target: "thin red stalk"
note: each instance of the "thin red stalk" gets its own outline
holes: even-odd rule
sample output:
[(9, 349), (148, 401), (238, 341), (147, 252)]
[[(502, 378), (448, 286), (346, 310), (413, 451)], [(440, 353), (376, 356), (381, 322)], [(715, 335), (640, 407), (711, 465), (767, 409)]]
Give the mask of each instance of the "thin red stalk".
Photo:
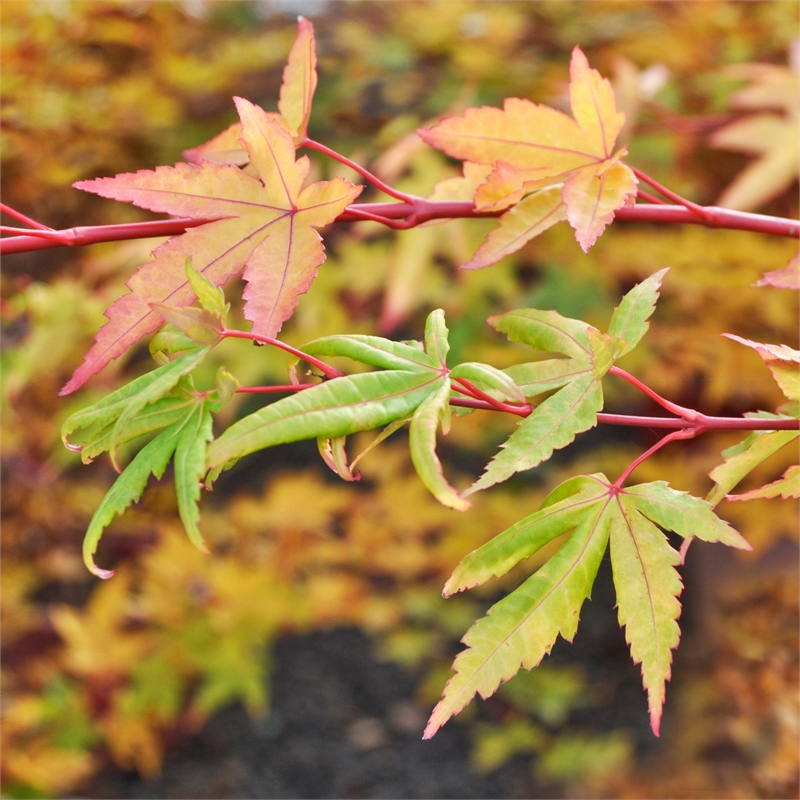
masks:
[(269, 386), (243, 386), (236, 389), (236, 393), (278, 393), (295, 392), (310, 388), (320, 384), (311, 383), (306, 384), (296, 384)]
[(706, 218), (706, 209), (673, 192), (656, 181), (638, 169), (631, 167), (632, 170), (637, 177), (655, 189), (665, 197), (682, 206), (692, 211), (704, 219)]
[(667, 205), (666, 201), (656, 197), (653, 195), (640, 189), (637, 189), (637, 199), (640, 198), (644, 200), (649, 203), (657, 205)]
[(665, 436), (649, 449), (634, 460), (624, 471), (614, 483), (613, 486), (620, 490), (625, 481), (635, 468), (648, 458), (667, 444), (676, 440), (693, 438), (701, 432), (698, 428), (691, 427), (681, 430), (677, 430)]
[[(712, 417), (698, 414), (699, 422), (694, 422), (678, 417), (654, 417), (605, 413), (601, 412), (597, 416), (598, 423), (634, 427), (685, 429), (693, 429), (698, 432), (704, 432), (708, 430), (741, 430), (745, 431), (766, 430), (800, 430), (800, 419), (769, 419), (738, 417)], [(482, 410), (498, 410), (485, 401), (472, 398), (457, 398), (453, 397), (449, 400), (451, 405)], [(521, 416), (527, 416), (534, 410), (521, 407), (513, 407), (506, 411)]]
[(613, 365), (609, 370), (609, 374), (616, 375), (623, 378), (652, 399), (668, 411), (686, 419), (691, 422), (695, 421), (698, 415), (698, 412), (673, 403), (662, 397), (629, 373)]
[(50, 231), (54, 229), (48, 227), (37, 221), (30, 218), (18, 211), (3, 203), (0, 203), (0, 211), (27, 225), (32, 228), (40, 230), (46, 230)]
[[(795, 238), (800, 237), (800, 221), (755, 214), (714, 207), (705, 207), (705, 217), (700, 217), (690, 209), (678, 206), (644, 203), (618, 209), (615, 213), (616, 220), (664, 224), (698, 224), (713, 228), (735, 229)], [(9, 236), (0, 240), (0, 255), (66, 246), (78, 246), (120, 240), (179, 235), (189, 228), (200, 226), (209, 221), (181, 218), (102, 226), (82, 226), (56, 231), (59, 236), (46, 239), (33, 234)], [(405, 220), (400, 227), (411, 227), (433, 219), (477, 218), (496, 217), (505, 212), (478, 212), (471, 201), (442, 201), (418, 200), (414, 202), (353, 204), (337, 218), (336, 222), (349, 222), (364, 219), (364, 213), (379, 217)], [(391, 224), (381, 219), (377, 219), (384, 224)]]
[(387, 217), (359, 209), (352, 209), (351, 213), (353, 221), (374, 221), (396, 230), (407, 229), (409, 226), (405, 220), (394, 220)]
[(51, 229), (37, 228), (34, 229), (0, 225), (0, 233), (10, 234), (16, 236), (22, 235), (39, 237), (59, 241), (64, 236), (59, 232)]
[(301, 146), (318, 151), (336, 160), (354, 170), (381, 191), (388, 195), (401, 201), (413, 203), (416, 197), (395, 189), (384, 182), (364, 167), (322, 144), (313, 140), (307, 138), (303, 141)]
[[(458, 377), (453, 379), (467, 389), (471, 395), (477, 399), (483, 400), (497, 410), (522, 416), (526, 416), (530, 414), (533, 408), (529, 405), (523, 406), (508, 404), (498, 400), (492, 397), (478, 388), (470, 381), (464, 378)], [(459, 390), (458, 387), (452, 387)]]
[(305, 361), (320, 370), (326, 378), (330, 379), (338, 377), (343, 377), (344, 373), (305, 353), (275, 338), (238, 330), (223, 329), (219, 334), (224, 337), (248, 339), (254, 341), (275, 346)]

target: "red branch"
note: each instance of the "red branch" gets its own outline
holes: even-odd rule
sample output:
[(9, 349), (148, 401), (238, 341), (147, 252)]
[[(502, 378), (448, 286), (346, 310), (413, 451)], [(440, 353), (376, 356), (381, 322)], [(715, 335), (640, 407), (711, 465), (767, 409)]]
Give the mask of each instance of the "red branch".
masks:
[[(147, 222), (94, 226), (81, 226), (52, 232), (42, 226), (39, 232), (10, 236), (0, 239), (0, 255), (66, 246), (76, 246), (131, 239), (179, 235), (187, 229), (206, 224), (206, 220), (174, 218)], [(737, 229), (795, 238), (800, 238), (800, 221), (731, 210), (712, 206), (703, 207), (703, 215), (688, 207), (644, 203), (618, 209), (615, 213), (616, 220), (663, 224), (697, 224), (713, 228)], [(434, 219), (480, 218), (501, 216), (502, 211), (488, 212), (477, 211), (471, 201), (434, 201), (418, 198), (411, 202), (366, 203), (350, 205), (335, 221), (340, 223), (371, 219), (396, 228), (409, 228)], [(20, 217), (19, 212), (7, 211), (10, 215)]]
[[(665, 428), (677, 431), (691, 431), (691, 436), (685, 435), (679, 438), (689, 438), (711, 430), (800, 430), (800, 419), (771, 419), (740, 417), (710, 417), (697, 412), (697, 421), (693, 422), (682, 418), (672, 417), (657, 417), (604, 413), (597, 414), (597, 421), (601, 424), (659, 429)], [(492, 402), (471, 397), (450, 397), (450, 405), (478, 410), (501, 411), (523, 417), (529, 416), (535, 409), (531, 404), (517, 405), (507, 403), (499, 403), (492, 398)], [(311, 383), (274, 386), (257, 386), (241, 387), (236, 390), (240, 393), (269, 393), (301, 391), (318, 384)], [(308, 356), (302, 355), (303, 360), (309, 360)], [(242, 338), (251, 338), (250, 334)]]

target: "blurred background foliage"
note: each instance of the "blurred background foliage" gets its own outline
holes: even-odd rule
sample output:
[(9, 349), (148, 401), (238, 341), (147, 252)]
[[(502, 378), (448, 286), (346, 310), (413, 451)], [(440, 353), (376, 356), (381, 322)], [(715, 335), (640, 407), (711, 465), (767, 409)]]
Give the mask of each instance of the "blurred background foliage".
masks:
[[(215, 554), (205, 558), (186, 541), (166, 478), (108, 530), (97, 558), (119, 574), (105, 584), (86, 573), (79, 556), (82, 533), (115, 474), (105, 459), (87, 468), (59, 444), (59, 428), (66, 416), (151, 367), (145, 346), (114, 363), (77, 398), (56, 395), (86, 351), (107, 307), (157, 239), (9, 256), (2, 272), (2, 654), (2, 762), (5, 797), (43, 797), (79, 793), (108, 764), (149, 777), (158, 773), (166, 750), (231, 703), (241, 703), (256, 717), (269, 714), (270, 649), (280, 636), (351, 625), (371, 636), (376, 658), (397, 662), (416, 676), (419, 709), (431, 708), (443, 686), (458, 639), (493, 599), (538, 565), (531, 562), (502, 582), (444, 602), (440, 587), (463, 555), (532, 510), (558, 481), (580, 470), (617, 474), (658, 432), (603, 428), (539, 468), (477, 497), (463, 516), (439, 506), (415, 479), (400, 432), (363, 460), (361, 484), (343, 484), (321, 466), (314, 443), (277, 448), (243, 460), (204, 501), (203, 530)], [(569, 53), (576, 43), (617, 89), (633, 164), (696, 202), (711, 204), (747, 169), (770, 188), (755, 211), (797, 216), (796, 172), (751, 146), (712, 146), (724, 127), (758, 113), (798, 125), (796, 2), (393, 2), (4, 2), (2, 6), (2, 201), (55, 228), (148, 219), (146, 212), (75, 191), (72, 181), (173, 163), (234, 120), (233, 94), (273, 109), (298, 12), (310, 16), (316, 28), (320, 76), (310, 133), (407, 191), (425, 195), (456, 166), (418, 141), (414, 128), (461, 109), (518, 96), (565, 108)], [(467, 728), (475, 775), (489, 775), (513, 759), (531, 765), (527, 792), (550, 796), (679, 797), (784, 797), (797, 795), (798, 688), (796, 503), (759, 501), (721, 508), (756, 548), (749, 555), (693, 544), (685, 572), (684, 640), (659, 742), (648, 734), (644, 697), (634, 694), (634, 714), (618, 724), (620, 696), (592, 670), (592, 616), (587, 610), (572, 658), (567, 647), (450, 724)], [(492, 223), (461, 220), (394, 234), (369, 223), (329, 230), (327, 264), (284, 332), (292, 345), (341, 331), (418, 338), (429, 309), (445, 308), (456, 360), (477, 359), (505, 367), (522, 354), (485, 326), (486, 315), (521, 306), (552, 308), (602, 327), (625, 289), (663, 266), (670, 267), (650, 334), (625, 366), (670, 399), (718, 415), (774, 407), (782, 400), (759, 356), (719, 337), (723, 331), (767, 342), (797, 343), (797, 299), (790, 290), (751, 287), (763, 272), (783, 266), (796, 249), (794, 243), (744, 232), (615, 224), (586, 256), (561, 225), (487, 271), (458, 273)], [(449, 473), (461, 487), (474, 478), (513, 421), (483, 411), (457, 420), (441, 447)], [(719, 452), (738, 437), (719, 434), (671, 447), (636, 470), (639, 480), (663, 479), (702, 496)], [(207, 360), (207, 380), (222, 362), (245, 384), (286, 382), (283, 354), (228, 341)], [(654, 413), (649, 403), (609, 378), (607, 409), (628, 413)], [(242, 396), (225, 408), (224, 424), (263, 402)], [(793, 454), (784, 452), (765, 464), (758, 478), (777, 477)], [(346, 173), (312, 154), (312, 180)]]

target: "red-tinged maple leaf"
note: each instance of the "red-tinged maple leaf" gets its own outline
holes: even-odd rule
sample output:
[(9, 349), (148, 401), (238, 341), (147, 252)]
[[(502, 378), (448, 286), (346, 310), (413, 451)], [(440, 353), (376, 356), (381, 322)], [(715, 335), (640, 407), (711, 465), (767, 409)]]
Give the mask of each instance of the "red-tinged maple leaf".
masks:
[(231, 165), (204, 161), (198, 167), (184, 164), (77, 183), (75, 187), (152, 210), (210, 221), (169, 241), (154, 250), (155, 259), (141, 267), (127, 284), (130, 291), (105, 311), (109, 321), (98, 333), (97, 341), (60, 394), (73, 392), (99, 370), (161, 324), (164, 318), (151, 307), (151, 303), (188, 306), (196, 299), (185, 274), (185, 259), (190, 256), (195, 269), (218, 287), (240, 272), (248, 283), (244, 293), (246, 318), (253, 321), (253, 332), (273, 337), (295, 310), (299, 295), (307, 291), (325, 257), (321, 238), (314, 228), (331, 223), (363, 190), (340, 178), (303, 187), (310, 166), (306, 157), (295, 161), (294, 143), (283, 122), (246, 100), (234, 97), (242, 124), (243, 142), (258, 177), (254, 177)]
[[(474, 195), (475, 206), (482, 210), (503, 210), (539, 193), (547, 194), (559, 186), (568, 219), (582, 248), (587, 251), (613, 218), (616, 209), (634, 201), (637, 180), (630, 169), (619, 161), (626, 150), (614, 151), (615, 142), (624, 122), (624, 115), (616, 110), (614, 93), (610, 83), (590, 67), (584, 54), (576, 46), (571, 59), (570, 98), (574, 119), (559, 111), (518, 98), (506, 99), (502, 110), (488, 107), (467, 110), (463, 117), (450, 117), (431, 129), (417, 131), (425, 141), (454, 157), (477, 164), (492, 165), (493, 169)], [(470, 260), (469, 267), (486, 266), (515, 251), (532, 238), (563, 217), (551, 215), (552, 204), (547, 202), (547, 215), (541, 217), (528, 214), (530, 225), (523, 230), (518, 219), (513, 222), (513, 246), (508, 244), (506, 236), (495, 236), (504, 246), (498, 247), (490, 240), (481, 248), (480, 257)]]
[[(282, 120), (298, 146), (305, 140), (313, 97), (317, 84), (315, 39), (312, 24), (301, 16), (298, 21), (298, 35), (291, 49), (283, 75), (278, 104), (280, 114), (269, 114), (273, 118)], [(190, 162), (200, 164), (204, 159), (243, 166), (249, 162), (248, 152), (241, 147), (242, 123), (237, 121), (219, 134), (203, 144), (185, 151), (183, 155)]]
[(282, 78), (282, 84), (279, 97), (278, 107), (298, 145), (305, 139), (308, 125), (313, 97), (317, 84), (315, 40), (312, 24), (301, 16), (298, 21), (298, 35), (292, 48)]

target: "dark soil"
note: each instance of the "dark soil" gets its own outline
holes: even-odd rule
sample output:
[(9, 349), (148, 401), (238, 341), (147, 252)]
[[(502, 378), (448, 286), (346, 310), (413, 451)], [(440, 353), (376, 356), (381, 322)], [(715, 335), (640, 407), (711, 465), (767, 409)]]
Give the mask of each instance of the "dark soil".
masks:
[[(260, 719), (251, 719), (240, 705), (214, 715), (198, 734), (183, 739), (168, 754), (160, 776), (148, 781), (110, 766), (99, 773), (83, 796), (97, 798), (486, 798), (558, 797), (560, 787), (538, 783), (534, 775), (531, 756), (518, 756), (487, 776), (474, 773), (469, 764), (471, 745), (468, 727), (460, 720), (449, 722), (430, 742), (420, 739), (429, 710), (414, 699), (417, 677), (395, 665), (375, 660), (371, 641), (357, 629), (341, 628), (281, 639), (272, 653), (271, 713)], [(592, 599), (583, 607), (581, 627), (573, 645), (559, 640), (551, 659), (581, 663), (604, 700), (596, 707), (574, 711), (569, 721), (582, 730), (626, 729), (640, 753), (658, 745), (649, 729), (639, 671), (631, 662), (616, 616), (609, 567), (604, 563)], [(477, 718), (489, 719), (502, 711), (494, 700), (478, 704)]]

